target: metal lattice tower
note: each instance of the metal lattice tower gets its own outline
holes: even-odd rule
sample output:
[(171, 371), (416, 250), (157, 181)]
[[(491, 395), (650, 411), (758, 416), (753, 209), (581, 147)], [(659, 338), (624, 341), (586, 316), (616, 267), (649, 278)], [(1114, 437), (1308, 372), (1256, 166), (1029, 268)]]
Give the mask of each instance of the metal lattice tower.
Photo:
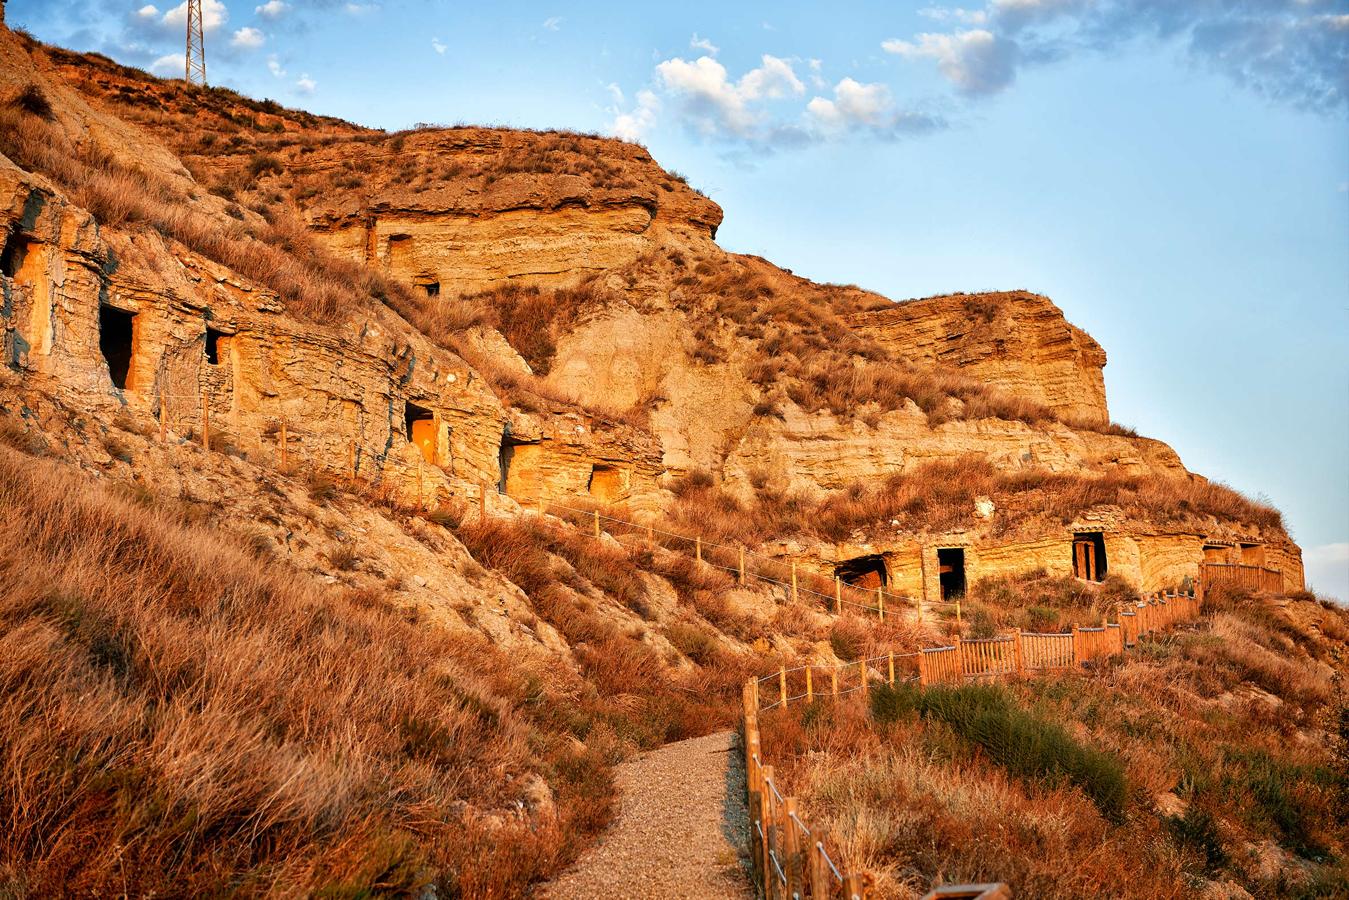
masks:
[(186, 51), (186, 64), (185, 79), (190, 84), (207, 85), (206, 74), (202, 12), (202, 0), (187, 0)]

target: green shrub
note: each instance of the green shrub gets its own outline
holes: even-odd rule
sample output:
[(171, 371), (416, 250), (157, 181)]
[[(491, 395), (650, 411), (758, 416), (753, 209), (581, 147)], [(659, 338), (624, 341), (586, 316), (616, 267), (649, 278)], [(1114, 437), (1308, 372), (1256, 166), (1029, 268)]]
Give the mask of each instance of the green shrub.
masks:
[(1165, 821), (1174, 839), (1180, 844), (1198, 852), (1204, 860), (1205, 870), (1212, 873), (1227, 863), (1227, 856), (1215, 821), (1210, 813), (1196, 805), (1192, 804), (1182, 816), (1168, 816)]
[(912, 717), (918, 710), (921, 702), (921, 690), (917, 685), (907, 682), (899, 682), (892, 685), (881, 685), (874, 687), (870, 693), (870, 708), (872, 717), (878, 722), (889, 723)]
[(992, 760), (1019, 776), (1051, 779), (1064, 778), (1082, 789), (1106, 817), (1116, 822), (1122, 821), (1126, 792), (1126, 784), (1122, 765), (1115, 757), (1081, 744), (1060, 726), (1016, 706), (1005, 689), (997, 685), (974, 684), (957, 687), (931, 687), (921, 693), (919, 709), (922, 716), (946, 722), (965, 739), (981, 746)]

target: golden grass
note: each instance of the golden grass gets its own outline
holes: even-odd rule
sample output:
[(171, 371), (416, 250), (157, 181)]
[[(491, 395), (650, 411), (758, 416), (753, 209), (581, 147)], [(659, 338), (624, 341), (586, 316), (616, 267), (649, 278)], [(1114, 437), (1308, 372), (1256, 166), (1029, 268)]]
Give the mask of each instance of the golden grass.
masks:
[[(1006, 880), (1017, 897), (1188, 897), (1207, 880), (1234, 882), (1256, 896), (1337, 896), (1349, 889), (1342, 815), (1349, 775), (1332, 742), (1315, 737), (1327, 725), (1349, 735), (1344, 697), (1333, 697), (1349, 648), (1322, 625), (1309, 632), (1297, 622), (1349, 618), (1309, 600), (1246, 597), (1218, 599), (1223, 610), (1211, 622), (1142, 644), (1120, 660), (1087, 674), (1035, 679), (1006, 688), (1017, 704), (1041, 720), (1062, 723), (1078, 742), (1123, 761), (1129, 790), (1121, 818), (1111, 822), (1082, 793), (1053, 778), (1012, 776), (986, 751), (943, 722), (901, 711), (878, 721), (859, 703), (823, 703), (760, 715), (765, 752), (781, 782), (798, 795), (811, 824), (831, 833), (851, 868), (869, 868), (879, 874), (880, 897), (915, 897), (937, 882)], [(1252, 848), (1263, 842), (1281, 849), (1263, 854), (1274, 866), (1262, 868)], [(1175, 816), (1156, 803), (1162, 793), (1188, 810)]]
[[(246, 549), (164, 511), (105, 492), (61, 467), (1, 449), (0, 457), (0, 705), (0, 890), (35, 896), (71, 893), (206, 894), (414, 893), (430, 883), (452, 896), (511, 896), (564, 861), (610, 815), (609, 765), (622, 750), (601, 727), (581, 746), (556, 725), (571, 699), (539, 688), (538, 676), (491, 648), (412, 625), (377, 592), (316, 591), (274, 562), (265, 567)], [(557, 814), (519, 812), (531, 772), (542, 775), (554, 790)]]

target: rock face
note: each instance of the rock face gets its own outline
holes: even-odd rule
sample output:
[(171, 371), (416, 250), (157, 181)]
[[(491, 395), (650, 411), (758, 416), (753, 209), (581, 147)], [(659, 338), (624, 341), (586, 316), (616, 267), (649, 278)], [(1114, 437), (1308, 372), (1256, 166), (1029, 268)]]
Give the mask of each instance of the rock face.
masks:
[(1058, 307), (1045, 297), (1024, 291), (942, 296), (907, 301), (849, 318), (850, 325), (906, 358), (961, 371), (1015, 395), (1036, 401), (1074, 420), (1089, 424), (1109, 423), (1103, 375), (1107, 354), (1087, 333), (1067, 322)]
[[(726, 253), (715, 242), (721, 208), (658, 166), (643, 147), (589, 136), (473, 128), (427, 129), (392, 136), (219, 92), (195, 92), (104, 61), (54, 51), (54, 63), (0, 28), (0, 88), (16, 93), (33, 83), (52, 100), (51, 133), (94, 151), (124, 172), (146, 171), (167, 218), (135, 214), (100, 223), (69, 189), (0, 158), (0, 228), (4, 228), (4, 358), (19, 384), (105, 420), (125, 411), (151, 424), (168, 443), (203, 439), (270, 465), (299, 465), (359, 480), (422, 506), (463, 500), (510, 508), (595, 502), (626, 505), (636, 515), (659, 514), (677, 477), (701, 469), (745, 497), (765, 482), (814, 498), (934, 463), (979, 455), (1001, 470), (1188, 480), (1194, 478), (1166, 444), (1110, 429), (1102, 375), (1105, 352), (1045, 297), (1024, 292), (935, 297), (895, 304), (856, 288), (814, 284), (760, 259)], [(898, 535), (872, 550), (900, 560), (914, 592), (930, 594), (938, 544), (956, 542), (994, 573), (1010, 568), (1072, 566), (1072, 530), (1059, 523), (1014, 539), (973, 524), (968, 535)], [(546, 378), (535, 378), (505, 328), (471, 296), (512, 283), (547, 291), (584, 284), (587, 300), (559, 325), (535, 328), (549, 354)], [(239, 265), (282, 214), (297, 216), (302, 239), (270, 234), (285, 267), (320, 257), (322, 277), (347, 292), (333, 316), (319, 321)], [(1155, 585), (1195, 568), (1206, 534), (1178, 536), (1139, 520), (1102, 525), (1115, 570)], [(1262, 537), (1300, 584), (1296, 547), (1281, 549)], [(181, 216), (213, 240), (175, 239)], [(352, 262), (388, 278), (370, 288)]]

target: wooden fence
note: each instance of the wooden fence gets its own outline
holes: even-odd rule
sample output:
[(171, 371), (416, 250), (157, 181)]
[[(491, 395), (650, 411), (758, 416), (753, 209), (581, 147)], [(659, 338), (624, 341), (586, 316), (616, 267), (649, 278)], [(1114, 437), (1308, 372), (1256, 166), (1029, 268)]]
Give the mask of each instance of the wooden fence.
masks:
[(1226, 564), (1205, 562), (1200, 565), (1201, 577), (1206, 585), (1230, 584), (1257, 591), (1278, 592), (1283, 591), (1283, 578), (1281, 570), (1270, 567), (1240, 564)]
[(751, 825), (751, 859), (755, 884), (761, 895), (769, 900), (796, 898), (815, 900), (865, 900), (871, 879), (864, 873), (844, 873), (829, 852), (824, 834), (808, 825), (798, 807), (797, 798), (783, 794), (776, 782), (772, 765), (762, 765), (758, 721), (758, 682), (752, 680), (743, 687), (745, 765)]
[[(795, 797), (783, 791), (774, 778), (773, 767), (762, 763), (759, 726), (760, 712), (856, 693), (866, 696), (873, 683), (917, 682), (921, 685), (960, 683), (971, 680), (1025, 677), (1069, 670), (1122, 654), (1143, 636), (1198, 619), (1202, 604), (1201, 580), (1187, 593), (1156, 594), (1120, 608), (1117, 622), (1088, 627), (1073, 626), (1071, 632), (1051, 634), (1018, 632), (986, 639), (961, 640), (958, 636), (951, 645), (898, 654), (892, 653), (842, 664), (781, 667), (776, 673), (747, 681), (743, 688), (744, 747), (751, 826), (751, 854), (756, 885), (767, 900), (783, 898), (842, 898), (865, 900), (872, 879), (868, 873), (846, 873), (830, 855), (825, 835), (808, 825)], [(1010, 897), (1004, 885), (953, 886), (943, 897)]]

